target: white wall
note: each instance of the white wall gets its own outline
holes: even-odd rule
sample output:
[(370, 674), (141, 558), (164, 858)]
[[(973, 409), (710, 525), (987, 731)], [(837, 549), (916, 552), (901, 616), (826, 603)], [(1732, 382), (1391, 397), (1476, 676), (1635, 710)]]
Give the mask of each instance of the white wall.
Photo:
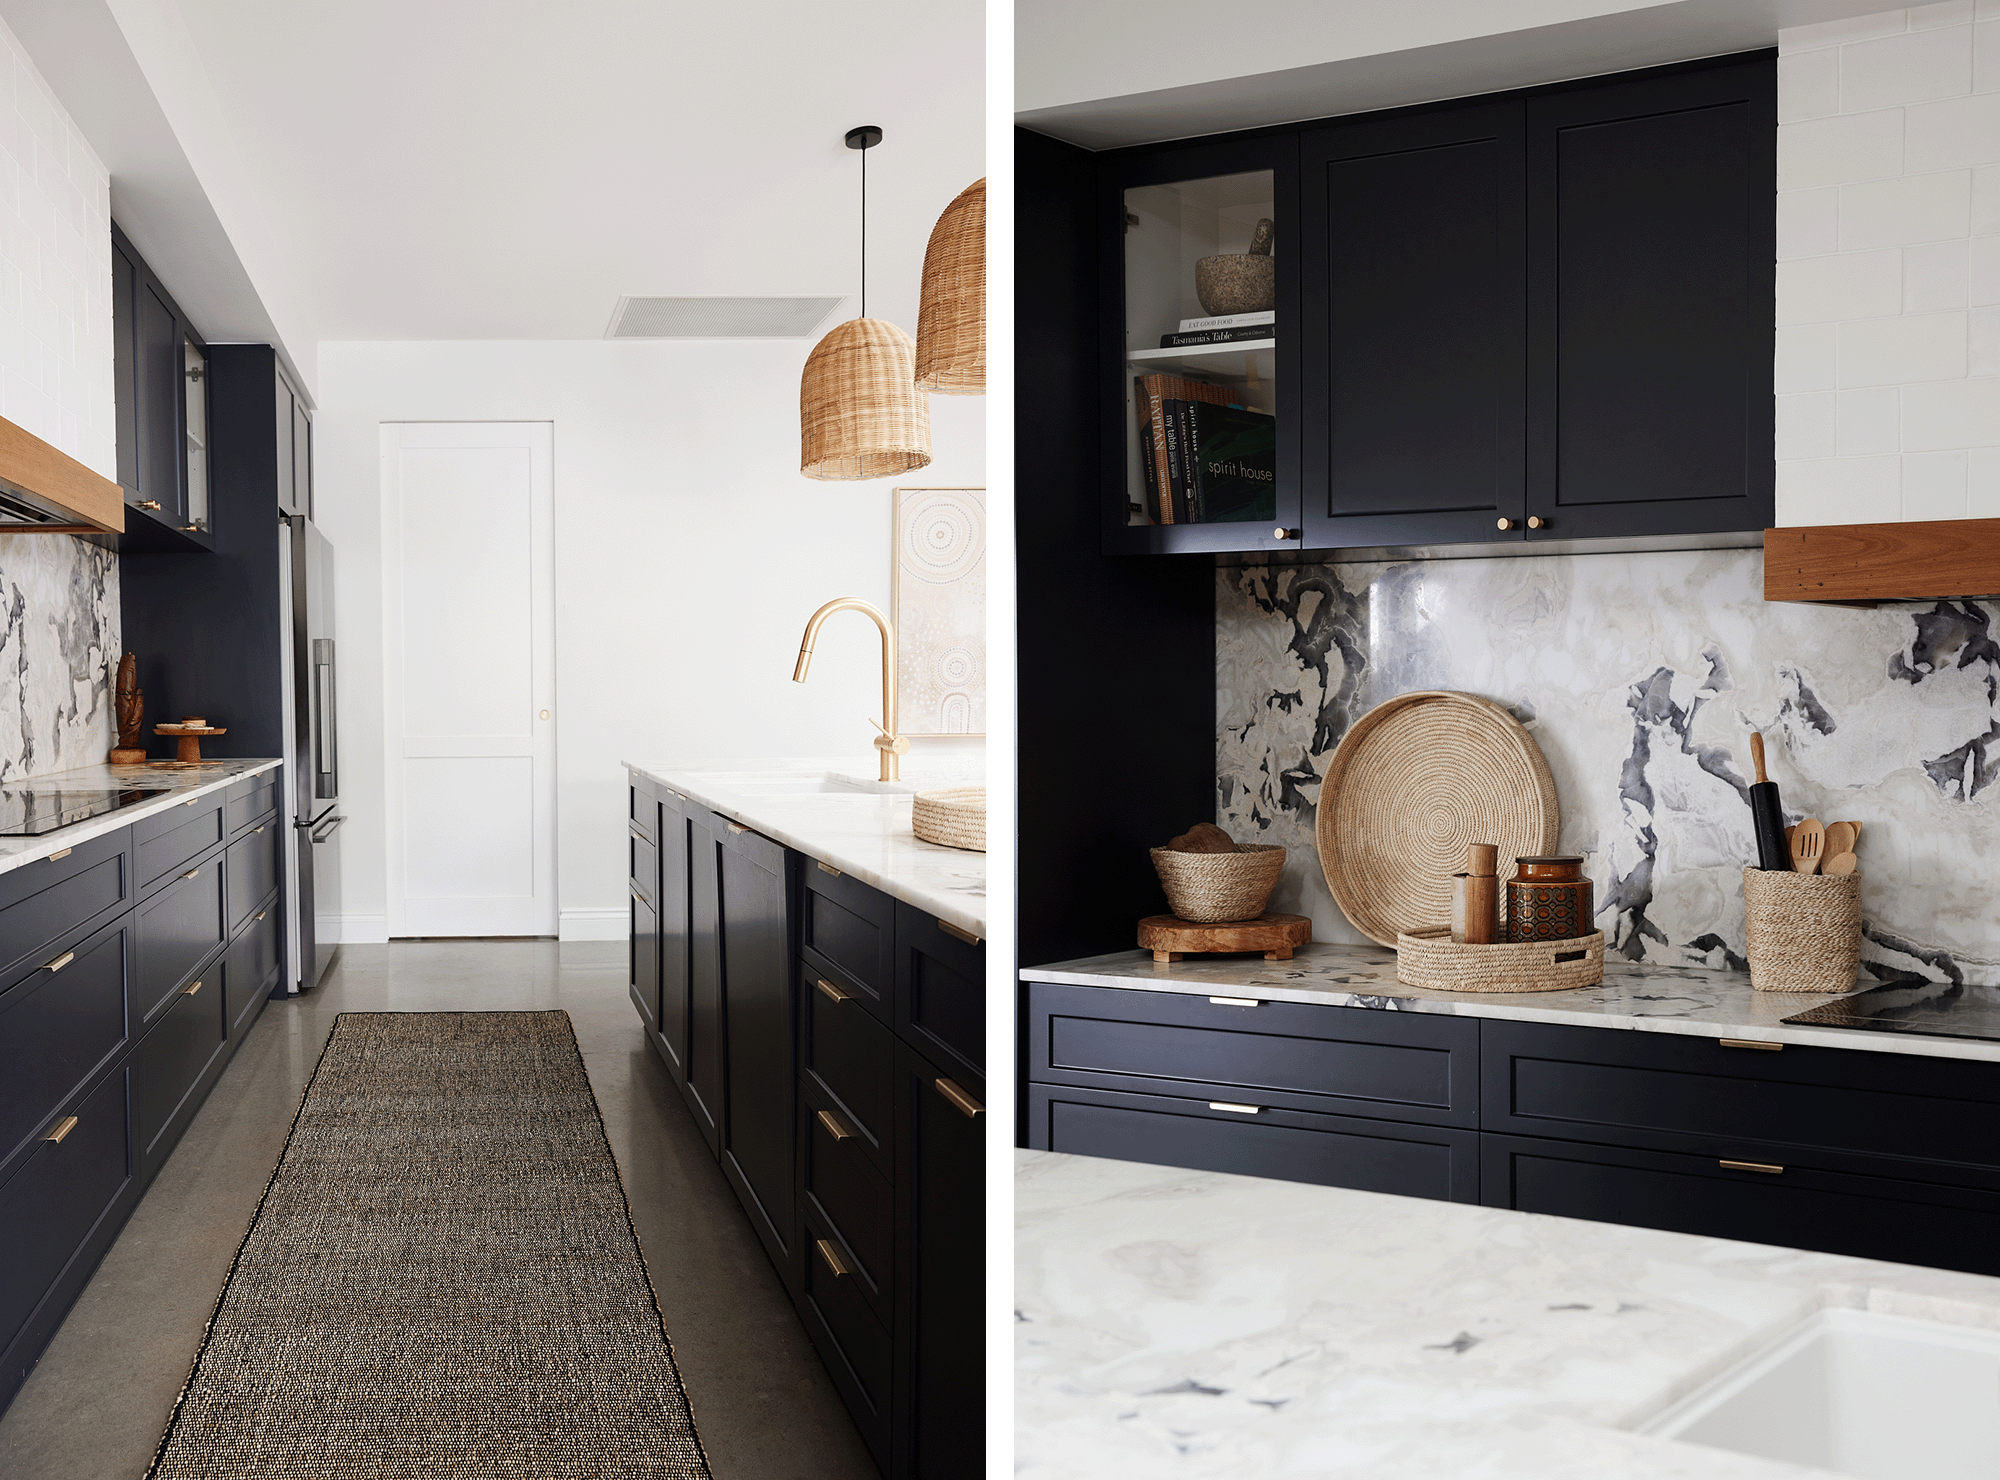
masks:
[(11, 33), (0, 25), (0, 414), (109, 478), (116, 476), (108, 172)]
[(1776, 523), (1780, 526), (2000, 516), (2000, 0), (1956, 0), (1780, 32)]
[(872, 774), (871, 718), (880, 708), (878, 637), (864, 618), (839, 616), (824, 630), (807, 685), (789, 681), (804, 621), (827, 598), (855, 594), (888, 608), (891, 487), (983, 483), (983, 398), (931, 398), (935, 462), (903, 480), (823, 484), (800, 477), (797, 390), (807, 342), (612, 343), (608, 342), (321, 343), (316, 519), (336, 547), (338, 637), (342, 648), (343, 837), (341, 937), (382, 939), (386, 920), (382, 709), (379, 424), (399, 420), (547, 420), (553, 422), (556, 517), (558, 868), (564, 935), (621, 938), (625, 932), (624, 761), (839, 757)]

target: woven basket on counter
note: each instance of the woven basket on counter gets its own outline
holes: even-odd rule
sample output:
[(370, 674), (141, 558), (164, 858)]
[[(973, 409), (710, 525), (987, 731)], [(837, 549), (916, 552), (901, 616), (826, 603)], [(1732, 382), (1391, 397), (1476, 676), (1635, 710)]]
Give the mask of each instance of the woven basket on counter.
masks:
[(1745, 867), (1743, 872), (1746, 925), (1746, 951), (1753, 987), (1762, 991), (1844, 993), (1855, 988), (1863, 933), (1859, 875), (1834, 876)]
[(1404, 985), (1449, 992), (1518, 993), (1567, 990), (1600, 984), (1603, 976), (1605, 937), (1600, 930), (1572, 940), (1481, 944), (1453, 943), (1448, 927), (1400, 932), (1397, 938), (1397, 980)]
[(1287, 850), (1282, 846), (1245, 844), (1235, 853), (1195, 853), (1155, 847), (1150, 853), (1174, 917), (1194, 923), (1216, 923), (1258, 919), (1282, 874)]
[(970, 851), (986, 852), (986, 790), (983, 786), (939, 789), (918, 793), (912, 802), (912, 824), (914, 835), (925, 841)]

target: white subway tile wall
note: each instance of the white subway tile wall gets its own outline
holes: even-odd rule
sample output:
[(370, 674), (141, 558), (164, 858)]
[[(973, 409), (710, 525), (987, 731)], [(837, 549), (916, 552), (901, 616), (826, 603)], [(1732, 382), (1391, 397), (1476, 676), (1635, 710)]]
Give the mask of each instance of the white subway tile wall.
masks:
[(1949, 0), (1779, 32), (1776, 520), (1779, 526), (2000, 516), (2000, 0)]
[(117, 477), (108, 171), (49, 89), (12, 33), (0, 23), (0, 414), (109, 478)]

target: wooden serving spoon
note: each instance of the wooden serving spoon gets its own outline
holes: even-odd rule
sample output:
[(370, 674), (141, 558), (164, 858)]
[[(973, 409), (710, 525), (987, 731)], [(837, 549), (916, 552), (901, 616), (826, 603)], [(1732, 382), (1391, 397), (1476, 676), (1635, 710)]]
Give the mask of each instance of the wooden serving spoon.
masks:
[(1798, 823), (1791, 839), (1790, 852), (1794, 871), (1806, 874), (1817, 873), (1824, 855), (1825, 829), (1817, 818), (1809, 817)]
[(1831, 873), (1830, 860), (1842, 854), (1853, 853), (1858, 831), (1854, 823), (1842, 821), (1828, 825), (1825, 832), (1824, 853), (1830, 864), (1823, 870)]
[(1854, 874), (1858, 868), (1858, 859), (1852, 851), (1845, 851), (1828, 858), (1822, 870), (1826, 876), (1846, 876)]

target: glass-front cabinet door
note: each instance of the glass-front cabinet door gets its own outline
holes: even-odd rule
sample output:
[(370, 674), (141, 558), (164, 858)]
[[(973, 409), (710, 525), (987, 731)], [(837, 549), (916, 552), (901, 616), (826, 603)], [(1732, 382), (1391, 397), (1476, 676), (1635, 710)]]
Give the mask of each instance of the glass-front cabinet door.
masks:
[(1105, 448), (1106, 553), (1255, 551), (1298, 548), (1297, 289), (1296, 137), (1264, 137), (1168, 150), (1132, 151), (1105, 157), (1099, 196), (1105, 215), (1104, 356), (1108, 373)]
[(183, 335), (182, 345), (185, 386), (185, 463), (187, 528), (189, 532), (210, 530), (210, 503), (208, 462), (209, 424), (206, 399), (207, 370), (205, 353), (192, 337)]

